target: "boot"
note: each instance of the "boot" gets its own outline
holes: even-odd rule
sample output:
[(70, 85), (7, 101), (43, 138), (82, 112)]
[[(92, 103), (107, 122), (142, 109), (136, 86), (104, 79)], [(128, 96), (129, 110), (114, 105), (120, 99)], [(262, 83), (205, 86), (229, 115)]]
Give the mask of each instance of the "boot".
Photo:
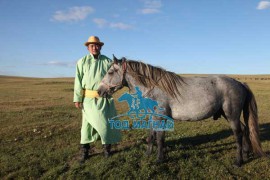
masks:
[(89, 153), (90, 145), (88, 144), (81, 144), (80, 151), (80, 156), (79, 160), (80, 164), (83, 164), (89, 157)]
[(104, 155), (107, 159), (110, 155), (111, 157), (111, 144), (107, 144), (103, 145), (104, 153)]

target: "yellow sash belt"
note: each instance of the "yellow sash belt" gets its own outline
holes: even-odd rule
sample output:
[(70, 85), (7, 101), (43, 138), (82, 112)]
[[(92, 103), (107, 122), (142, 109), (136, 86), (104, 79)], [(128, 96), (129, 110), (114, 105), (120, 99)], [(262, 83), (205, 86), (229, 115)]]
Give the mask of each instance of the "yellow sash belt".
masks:
[(97, 91), (92, 90), (88, 90), (86, 89), (82, 91), (83, 96), (89, 98), (96, 98), (100, 97)]

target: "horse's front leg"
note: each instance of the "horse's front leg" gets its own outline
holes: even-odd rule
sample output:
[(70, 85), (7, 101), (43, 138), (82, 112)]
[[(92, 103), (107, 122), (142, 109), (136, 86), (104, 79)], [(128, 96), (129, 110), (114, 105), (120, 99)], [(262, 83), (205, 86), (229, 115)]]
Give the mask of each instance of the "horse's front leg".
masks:
[(157, 156), (157, 163), (163, 162), (165, 157), (164, 155), (164, 151), (165, 135), (165, 131), (158, 131), (156, 132), (157, 142), (158, 153)]
[(153, 149), (153, 145), (156, 138), (156, 133), (151, 127), (149, 135), (146, 141), (147, 141), (148, 144), (146, 154), (148, 156), (152, 155), (151, 154)]

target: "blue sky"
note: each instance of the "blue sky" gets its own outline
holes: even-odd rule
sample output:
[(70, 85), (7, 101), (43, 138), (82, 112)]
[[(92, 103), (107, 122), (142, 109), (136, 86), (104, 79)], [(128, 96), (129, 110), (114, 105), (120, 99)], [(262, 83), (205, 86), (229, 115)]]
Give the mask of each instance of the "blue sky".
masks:
[(96, 1), (92, 0), (56, 0), (52, 1), (42, 0), (0, 0), (0, 75), (7, 75), (37, 77), (73, 77), (75, 72), (75, 65), (77, 60), (88, 53), (83, 44), (90, 35), (97, 35), (105, 44), (101, 52), (111, 58), (113, 53), (118, 57), (124, 56), (129, 59), (138, 60), (178, 73), (221, 74), (270, 74), (270, 0), (265, 1), (255, 0), (206, 0), (202, 1), (194, 0), (115, 0), (111, 1), (103, 0)]

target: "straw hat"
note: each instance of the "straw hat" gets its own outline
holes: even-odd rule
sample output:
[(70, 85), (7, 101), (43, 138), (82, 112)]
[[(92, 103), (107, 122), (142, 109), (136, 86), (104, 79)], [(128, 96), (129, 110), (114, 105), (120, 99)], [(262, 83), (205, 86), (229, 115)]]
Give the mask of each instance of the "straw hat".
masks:
[(91, 36), (87, 39), (89, 40), (83, 44), (86, 46), (88, 46), (90, 44), (100, 44), (98, 45), (102, 46), (105, 44), (102, 42), (100, 42), (99, 38), (96, 36)]

